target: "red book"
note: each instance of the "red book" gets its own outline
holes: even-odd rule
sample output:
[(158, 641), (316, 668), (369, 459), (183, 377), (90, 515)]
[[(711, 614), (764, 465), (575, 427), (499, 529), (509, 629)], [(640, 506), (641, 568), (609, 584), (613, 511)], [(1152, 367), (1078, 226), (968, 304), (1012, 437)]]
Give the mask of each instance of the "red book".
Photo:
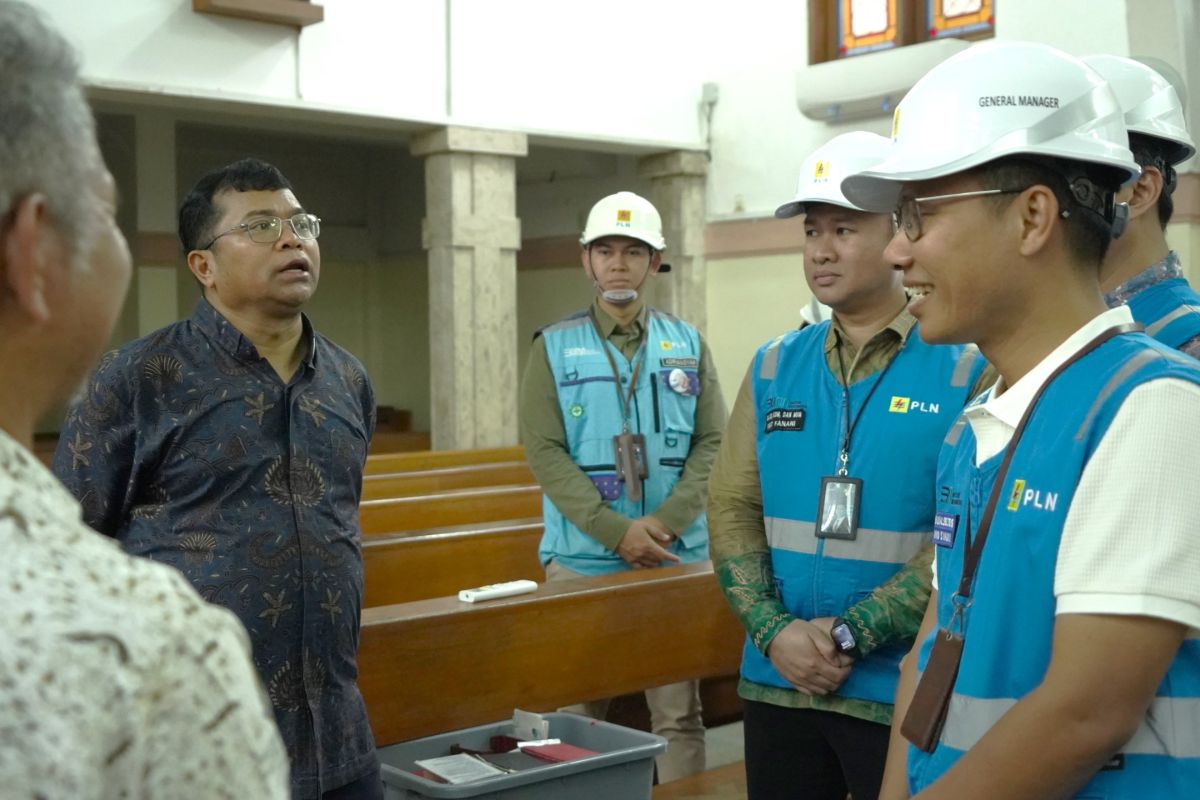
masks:
[(599, 755), (597, 752), (566, 743), (534, 746), (522, 748), (523, 752), (549, 762), (566, 762)]

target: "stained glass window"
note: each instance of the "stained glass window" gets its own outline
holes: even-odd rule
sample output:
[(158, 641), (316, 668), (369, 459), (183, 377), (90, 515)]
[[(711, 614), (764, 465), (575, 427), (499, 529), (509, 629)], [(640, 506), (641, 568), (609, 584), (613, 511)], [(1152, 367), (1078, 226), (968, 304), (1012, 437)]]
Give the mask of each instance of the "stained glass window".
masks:
[(927, 0), (929, 26), (928, 31), (929, 39), (994, 33), (994, 17), (993, 0)]
[(898, 44), (897, 0), (838, 0), (837, 22), (838, 26), (838, 56), (842, 57), (891, 48)]
[(809, 0), (809, 57), (812, 64), (908, 45), (939, 38), (983, 39), (994, 36), (996, 0)]

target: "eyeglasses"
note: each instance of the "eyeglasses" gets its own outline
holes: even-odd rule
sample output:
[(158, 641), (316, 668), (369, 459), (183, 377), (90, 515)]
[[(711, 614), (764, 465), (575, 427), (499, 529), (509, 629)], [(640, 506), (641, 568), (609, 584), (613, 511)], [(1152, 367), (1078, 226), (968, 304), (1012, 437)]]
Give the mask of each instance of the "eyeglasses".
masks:
[(903, 231), (911, 243), (917, 241), (923, 234), (920, 204), (926, 203), (1021, 192), (1024, 188), (1001, 189), (993, 189), (979, 190), (924, 197), (918, 197), (903, 199), (892, 215), (894, 231)]
[(257, 218), (236, 226), (216, 235), (205, 247), (199, 249), (210, 249), (217, 240), (231, 233), (244, 231), (254, 243), (273, 244), (281, 238), (285, 222), (289, 224), (297, 238), (304, 240), (316, 240), (320, 233), (320, 218), (310, 213), (299, 213), (285, 220), (275, 216)]

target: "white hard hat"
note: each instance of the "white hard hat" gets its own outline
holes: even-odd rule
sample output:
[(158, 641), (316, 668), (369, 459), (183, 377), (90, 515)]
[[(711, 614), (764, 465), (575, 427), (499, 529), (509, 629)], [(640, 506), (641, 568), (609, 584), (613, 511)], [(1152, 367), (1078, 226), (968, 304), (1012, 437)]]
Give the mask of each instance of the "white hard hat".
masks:
[(789, 218), (805, 213), (805, 203), (825, 203), (848, 208), (857, 208), (842, 195), (841, 184), (845, 177), (878, 163), (887, 156), (891, 148), (891, 140), (877, 134), (859, 131), (839, 135), (827, 142), (811, 154), (802, 164), (799, 181), (794, 199), (778, 207), (775, 212), (776, 218)]
[(1154, 139), (1167, 149), (1166, 158), (1172, 166), (1187, 160), (1196, 153), (1196, 147), (1187, 130), (1183, 107), (1179, 96), (1170, 81), (1150, 66), (1129, 58), (1103, 54), (1084, 57), (1082, 60), (1103, 77), (1114, 91), (1122, 109), (1127, 130)]
[(1122, 183), (1135, 179), (1141, 172), (1132, 155), (1117, 98), (1102, 78), (1079, 60), (1043, 43), (989, 42), (975, 45), (943, 62), (919, 79), (894, 112), (891, 155), (878, 164), (846, 179), (841, 188), (846, 197), (858, 207), (878, 211), (894, 210), (903, 182), (926, 180), (955, 174), (1005, 156), (1026, 155), (1050, 157), (1110, 167), (1120, 174)]
[(580, 240), (583, 247), (600, 238), (607, 236), (623, 236), (641, 240), (655, 250), (660, 251), (665, 249), (666, 243), (663, 237), (661, 216), (655, 207), (646, 199), (632, 192), (622, 191), (603, 198), (593, 206), (588, 216), (586, 226)]

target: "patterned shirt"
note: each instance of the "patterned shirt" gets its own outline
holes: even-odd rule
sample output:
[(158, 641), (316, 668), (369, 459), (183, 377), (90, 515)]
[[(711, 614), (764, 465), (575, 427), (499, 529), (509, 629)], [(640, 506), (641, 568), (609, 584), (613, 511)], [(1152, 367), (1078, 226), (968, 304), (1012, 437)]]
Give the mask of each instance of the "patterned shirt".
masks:
[[(1127, 304), (1133, 297), (1159, 283), (1178, 278), (1185, 278), (1178, 254), (1174, 251), (1169, 251), (1166, 257), (1147, 268), (1105, 295), (1105, 303), (1110, 309)], [(1178, 349), (1195, 358), (1200, 358), (1200, 335), (1182, 344)]]
[(85, 520), (102, 533), (116, 538), (126, 550), (179, 568), (206, 600), (231, 608), (249, 632), (257, 668), (265, 684), (292, 763), (294, 789), (298, 797), (311, 797), (361, 778), (378, 767), (363, 700), (355, 683), (363, 578), (358, 507), (367, 446), (374, 427), (374, 395), (360, 362), (303, 323), (309, 354), (286, 386), (254, 345), (202, 298), (192, 316), (105, 355), (83, 398), (69, 414), (55, 458), (54, 471), (82, 503)]
[(230, 612), (207, 605), (175, 570), (127, 556), (113, 542), (90, 531), (80, 520), (80, 506), (32, 455), (0, 430), (0, 550), (4, 555), (4, 578), (0, 583), (0, 750), (0, 794), (23, 798), (287, 798), (289, 794), (287, 759), (260, 684), (251, 667), (249, 641)]

